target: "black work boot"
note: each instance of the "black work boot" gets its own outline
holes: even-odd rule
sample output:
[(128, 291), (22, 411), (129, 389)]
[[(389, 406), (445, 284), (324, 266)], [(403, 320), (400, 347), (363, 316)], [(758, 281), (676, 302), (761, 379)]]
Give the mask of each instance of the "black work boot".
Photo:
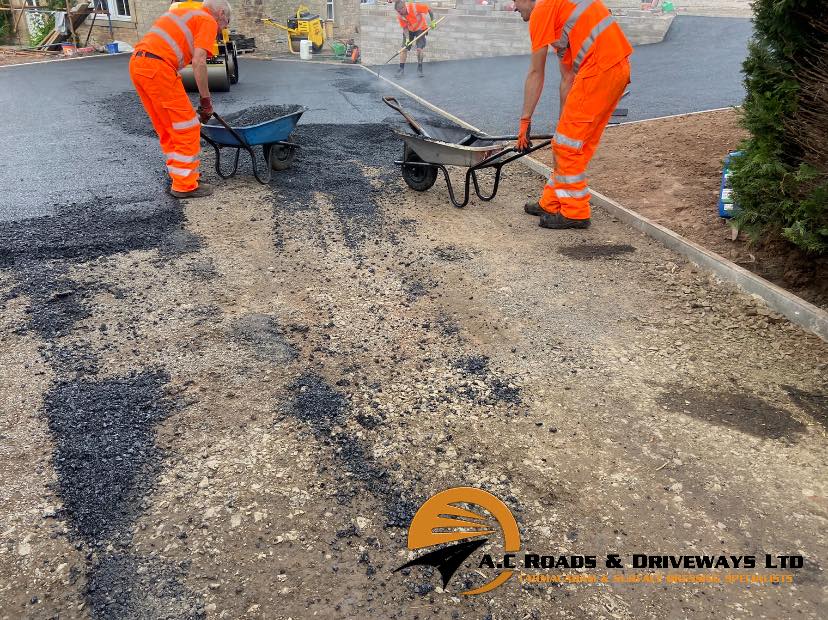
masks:
[(417, 73), (420, 78), (424, 77), (423, 68), (423, 67), (422, 63), (419, 63), (417, 69)]
[(526, 202), (524, 206), (524, 210), (527, 214), (535, 216), (539, 216), (543, 212), (538, 201), (529, 201), (531, 202)]
[(400, 65), (400, 66), (396, 72), (395, 75), (395, 77), (402, 77), (404, 74), (404, 65)]
[(175, 197), (180, 199), (195, 198), (209, 196), (213, 194), (213, 185), (206, 183), (200, 183), (195, 189), (187, 192), (183, 192), (175, 190), (170, 190), (170, 194)]
[(544, 212), (540, 214), (539, 226), (551, 229), (585, 229), (589, 227), (591, 222), (590, 218), (582, 219), (571, 219), (564, 216), (560, 213), (551, 214)]

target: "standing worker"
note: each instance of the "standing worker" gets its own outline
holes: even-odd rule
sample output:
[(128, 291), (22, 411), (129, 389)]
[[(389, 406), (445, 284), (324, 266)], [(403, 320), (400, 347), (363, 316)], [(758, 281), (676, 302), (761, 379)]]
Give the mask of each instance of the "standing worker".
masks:
[[(395, 7), (398, 14), (398, 21), (403, 31), (403, 45), (405, 49), (401, 52), (399, 67), (395, 77), (400, 77), (404, 75), (404, 70), (407, 57), (407, 51), (411, 46), (413, 40), (430, 29), (436, 28), (436, 24), (432, 10), (428, 5), (411, 2), (407, 3), (402, 0), (396, 0)], [(419, 77), (423, 77), (423, 58), (427, 35), (426, 33), (415, 42), (418, 66), (417, 71)]]
[[(228, 27), (231, 16), (231, 8), (226, 0), (205, 0), (199, 8), (174, 6), (160, 17), (136, 46), (130, 61), (130, 77), (158, 135), (172, 184), (170, 192), (174, 197), (181, 198), (208, 196), (213, 192), (212, 185), (199, 182), (200, 123), (206, 123), (211, 117), (213, 110), (208, 84), (206, 58), (212, 54), (218, 30)], [(178, 71), (191, 63), (200, 98), (200, 104), (196, 113), (185, 91)]]
[(603, 132), (630, 81), (629, 57), (633, 50), (620, 28), (605, 5), (599, 0), (515, 0), (515, 9), (529, 25), (532, 53), (524, 91), (524, 98), (517, 149), (524, 152), (531, 146), (530, 135), (531, 119), (543, 89), (545, 67), (549, 45), (556, 49), (561, 74), (560, 95), (560, 116), (553, 140), (554, 170), (546, 184), (540, 201), (526, 203), (524, 208), (527, 213), (540, 216), (540, 226), (553, 229), (586, 228), (590, 225), (590, 193), (587, 184), (586, 169), (598, 145)]

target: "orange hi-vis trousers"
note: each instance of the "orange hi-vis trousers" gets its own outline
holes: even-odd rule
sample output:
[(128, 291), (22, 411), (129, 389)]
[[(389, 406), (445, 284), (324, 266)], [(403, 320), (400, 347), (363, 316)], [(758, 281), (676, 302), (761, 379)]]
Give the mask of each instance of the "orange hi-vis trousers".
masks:
[(586, 169), (598, 146), (601, 136), (622, 96), (630, 78), (630, 66), (627, 58), (603, 72), (585, 77), (576, 76), (561, 113), (552, 144), (554, 156), (554, 170), (544, 189), (540, 204), (543, 210), (552, 213), (558, 212), (570, 219), (588, 219), (590, 215), (590, 193), (587, 183)]
[(199, 174), (200, 132), (200, 121), (186, 93), (179, 75), (173, 68), (164, 61), (152, 58), (132, 56), (130, 63), (130, 76), (145, 109), (159, 137), (161, 148), (166, 160), (167, 170), (172, 180), (172, 190), (186, 192), (194, 190), (198, 185)]

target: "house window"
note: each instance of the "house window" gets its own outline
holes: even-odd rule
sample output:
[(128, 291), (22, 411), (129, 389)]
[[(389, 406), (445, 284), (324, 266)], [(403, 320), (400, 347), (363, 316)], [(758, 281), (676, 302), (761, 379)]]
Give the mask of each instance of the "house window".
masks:
[(132, 21), (129, 0), (106, 0), (111, 18), (117, 20)]
[(327, 14), (327, 19), (330, 20), (334, 20), (335, 18), (334, 7), (334, 0), (326, 0)]

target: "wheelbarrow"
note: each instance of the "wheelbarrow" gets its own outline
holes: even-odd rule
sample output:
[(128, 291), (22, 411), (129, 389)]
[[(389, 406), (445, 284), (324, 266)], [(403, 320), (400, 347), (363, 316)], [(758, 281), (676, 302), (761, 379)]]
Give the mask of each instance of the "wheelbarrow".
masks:
[[(216, 172), (223, 179), (234, 177), (238, 170), (240, 151), (244, 150), (250, 155), (255, 178), (262, 184), (270, 183), (272, 170), (281, 171), (291, 167), (299, 145), (288, 140), (307, 107), (297, 106), (296, 110), (286, 115), (253, 125), (232, 127), (219, 115), (214, 112), (213, 117), (221, 124), (217, 125), (201, 124), (201, 137), (214, 148), (216, 156), (215, 161)], [(221, 152), (224, 148), (235, 149), (232, 172), (226, 173), (222, 170)], [(265, 172), (260, 174), (257, 157), (253, 147), (261, 145), (265, 164)]]
[[(410, 188), (421, 192), (430, 189), (436, 181), (439, 171), (443, 172), (451, 202), (455, 207), (462, 208), (468, 204), (472, 185), (477, 196), (482, 201), (491, 201), (496, 195), (500, 184), (502, 168), (507, 164), (547, 146), (551, 143), (551, 135), (532, 136), (532, 140), (543, 140), (524, 152), (516, 151), (513, 143), (519, 136), (487, 136), (470, 132), (459, 127), (445, 127), (425, 126), (419, 123), (408, 114), (394, 97), (383, 97), (384, 103), (401, 114), (414, 134), (394, 129), (394, 131), (404, 142), (403, 159), (393, 162), (401, 167), (403, 179)], [(458, 199), (446, 166), (466, 167), (463, 195)], [(487, 169), (495, 170), (493, 184), (490, 193), (483, 193), (477, 173)]]

